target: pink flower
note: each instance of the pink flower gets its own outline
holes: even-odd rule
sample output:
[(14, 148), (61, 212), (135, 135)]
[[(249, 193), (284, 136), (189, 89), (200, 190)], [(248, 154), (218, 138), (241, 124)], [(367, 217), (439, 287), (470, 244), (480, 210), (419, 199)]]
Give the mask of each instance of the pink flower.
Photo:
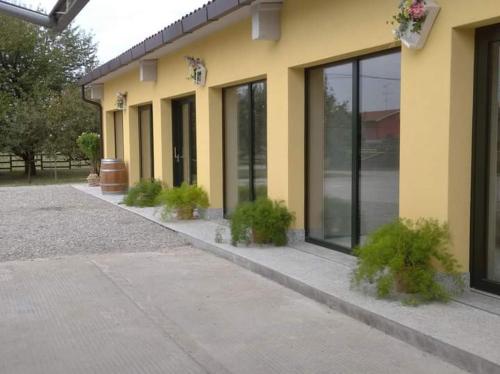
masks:
[(425, 6), (423, 1), (415, 0), (408, 10), (409, 16), (415, 21), (421, 20), (421, 19), (425, 17), (426, 13)]

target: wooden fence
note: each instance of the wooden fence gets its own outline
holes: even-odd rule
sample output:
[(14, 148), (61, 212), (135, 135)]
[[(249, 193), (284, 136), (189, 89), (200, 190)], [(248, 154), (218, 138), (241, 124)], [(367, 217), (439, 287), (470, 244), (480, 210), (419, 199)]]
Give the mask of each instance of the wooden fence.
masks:
[[(56, 155), (55, 160), (53, 155), (43, 154), (39, 154), (35, 156), (35, 165), (38, 170), (53, 170), (57, 165), (57, 169), (76, 169), (89, 167), (89, 162), (85, 159), (76, 160), (69, 157), (58, 154)], [(13, 154), (0, 154), (0, 171), (8, 171), (10, 172), (20, 170), (24, 170), (25, 165), (23, 159)]]

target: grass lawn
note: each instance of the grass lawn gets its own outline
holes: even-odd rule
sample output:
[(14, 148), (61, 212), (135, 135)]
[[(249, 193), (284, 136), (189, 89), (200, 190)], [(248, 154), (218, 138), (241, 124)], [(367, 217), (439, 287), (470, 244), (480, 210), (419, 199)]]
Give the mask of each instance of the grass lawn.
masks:
[[(85, 182), (89, 172), (89, 168), (68, 169), (62, 169), (57, 171), (57, 180), (54, 179), (54, 170), (37, 170), (37, 175), (32, 177), (31, 185), (46, 185), (53, 184), (76, 183)], [(24, 186), (29, 185), (27, 178), (22, 171), (15, 171), (13, 172), (0, 172), (0, 186)]]

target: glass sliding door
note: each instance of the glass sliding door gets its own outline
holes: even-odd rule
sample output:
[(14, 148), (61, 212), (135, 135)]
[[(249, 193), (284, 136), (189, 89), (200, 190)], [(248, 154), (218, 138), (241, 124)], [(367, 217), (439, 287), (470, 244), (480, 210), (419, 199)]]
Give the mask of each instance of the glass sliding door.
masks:
[(399, 213), (399, 151), (400, 129), (400, 54), (392, 54), (360, 60), (359, 67), (360, 74), (359, 83), (359, 105), (361, 126), (360, 131), (359, 200), (360, 226), (360, 241), (363, 242), (366, 236), (382, 225), (392, 221)]
[(124, 137), (123, 130), (123, 111), (114, 111), (114, 133), (115, 155), (116, 159), (124, 160), (124, 140), (123, 135)]
[(324, 67), (312, 68), (307, 73), (308, 106), (307, 143), (307, 210), (306, 235), (308, 240), (348, 252), (376, 228), (395, 219), (399, 212), (399, 125), (400, 91), (400, 51), (376, 56), (356, 59)]
[(139, 121), (139, 144), (140, 166), (140, 179), (154, 179), (154, 164), (153, 141), (152, 105), (147, 105), (138, 107)]
[(196, 116), (195, 95), (185, 98), (172, 101), (172, 114), (173, 164), (174, 186), (179, 186), (184, 182), (191, 184), (197, 184), (197, 167), (196, 144)]
[(265, 82), (256, 82), (224, 89), (224, 109), (225, 177), (225, 213), (230, 213), (240, 202), (253, 200), (258, 197), (267, 195), (267, 95)]
[(352, 169), (353, 165), (352, 152), (352, 92), (353, 65), (349, 63), (328, 68), (311, 70), (309, 76), (309, 151), (308, 181), (309, 193), (309, 237), (345, 247), (351, 247), (352, 201)]
[(471, 272), (471, 286), (490, 292), (500, 294), (500, 24), (476, 30), (476, 72), (475, 113), (473, 155), (473, 182), (472, 225)]

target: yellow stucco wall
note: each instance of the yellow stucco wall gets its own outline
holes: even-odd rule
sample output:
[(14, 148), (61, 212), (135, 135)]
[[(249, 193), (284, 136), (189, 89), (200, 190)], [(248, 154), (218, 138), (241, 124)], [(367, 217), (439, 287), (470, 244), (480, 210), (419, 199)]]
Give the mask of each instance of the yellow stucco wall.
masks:
[[(123, 74), (104, 84), (103, 108), (106, 113), (114, 110), (116, 92), (128, 91), (128, 108), (124, 116), (125, 158), (129, 166), (131, 184), (139, 178), (136, 163), (138, 148), (131, 140), (137, 121), (136, 106), (145, 103), (152, 103), (154, 116), (155, 156), (155, 176), (172, 184), (171, 119), (170, 99), (196, 93), (198, 180), (209, 192), (212, 207), (222, 208), (222, 87), (259, 78), (267, 78), (268, 100), (268, 191), (270, 198), (284, 199), (297, 216), (296, 228), (304, 228), (304, 119), (305, 115), (304, 68), (398, 46), (391, 35), (391, 26), (386, 23), (395, 11), (399, 0), (354, 1), (350, 0), (285, 0), (282, 12), (282, 37), (279, 42), (251, 41), (251, 20), (247, 19), (158, 60), (158, 80), (154, 83), (140, 83), (138, 69)], [(464, 268), (468, 270), (473, 78), (474, 27), (500, 22), (500, 8), (497, 0), (480, 0), (481, 5), (469, 0), (439, 0), (442, 8), (425, 48), (418, 51), (402, 49), (400, 179), (400, 215), (407, 217), (434, 217), (450, 222), (455, 252)], [(202, 58), (208, 70), (207, 85), (200, 89), (187, 79), (186, 54)], [(106, 139), (106, 154), (112, 148)], [(105, 122), (109, 122), (112, 117), (104, 115)]]

